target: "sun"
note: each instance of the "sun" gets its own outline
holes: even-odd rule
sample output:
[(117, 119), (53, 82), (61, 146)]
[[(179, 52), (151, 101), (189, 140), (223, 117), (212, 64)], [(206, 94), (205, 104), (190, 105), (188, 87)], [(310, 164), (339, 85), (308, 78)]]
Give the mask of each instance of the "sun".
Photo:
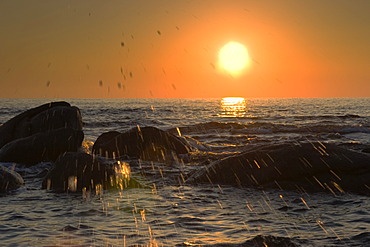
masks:
[(242, 44), (237, 42), (231, 41), (230, 42), (226, 44), (219, 50), (218, 57), (218, 64), (221, 69), (227, 72), (233, 76), (236, 76), (241, 74), (249, 64), (250, 60), (247, 48)]

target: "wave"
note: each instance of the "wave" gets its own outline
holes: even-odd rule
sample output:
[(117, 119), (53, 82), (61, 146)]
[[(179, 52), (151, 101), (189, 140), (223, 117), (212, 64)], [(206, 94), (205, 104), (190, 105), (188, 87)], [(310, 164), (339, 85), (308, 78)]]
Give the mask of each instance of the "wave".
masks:
[(103, 127), (120, 126), (126, 126), (130, 119), (131, 118), (127, 117), (125, 118), (121, 118), (127, 120), (125, 121), (114, 121), (108, 122), (102, 121), (98, 121), (84, 122), (84, 127), (94, 128)]
[(338, 132), (342, 134), (355, 133), (370, 133), (370, 128), (362, 127), (345, 127), (343, 128), (338, 130)]
[(361, 241), (363, 243), (367, 243), (365, 242), (369, 243), (370, 241), (370, 234), (369, 232), (366, 232), (359, 234), (352, 237), (351, 240)]
[(138, 125), (142, 126), (162, 126), (166, 124), (159, 120), (150, 119), (146, 119), (145, 123), (144, 125), (142, 121), (140, 122), (129, 117), (123, 117), (119, 119), (121, 120), (109, 121), (110, 122), (104, 121), (90, 121), (84, 122), (84, 127), (88, 128), (111, 127), (117, 127), (121, 129), (128, 129), (134, 127)]
[(179, 131), (184, 134), (203, 133), (209, 133), (221, 131), (229, 131), (233, 134), (258, 134), (281, 133), (337, 133), (341, 134), (356, 133), (370, 133), (370, 128), (362, 126), (358, 126), (337, 124), (324, 124), (320, 123), (314, 124), (282, 124), (278, 123), (258, 122), (241, 123), (231, 122), (220, 122), (213, 121), (209, 122), (169, 129), (169, 131), (175, 133)]
[(365, 117), (355, 114), (346, 114), (344, 115), (314, 115), (298, 116), (294, 116), (295, 119), (302, 120), (310, 120), (325, 119), (329, 119), (327, 120), (334, 119), (352, 119), (365, 118)]

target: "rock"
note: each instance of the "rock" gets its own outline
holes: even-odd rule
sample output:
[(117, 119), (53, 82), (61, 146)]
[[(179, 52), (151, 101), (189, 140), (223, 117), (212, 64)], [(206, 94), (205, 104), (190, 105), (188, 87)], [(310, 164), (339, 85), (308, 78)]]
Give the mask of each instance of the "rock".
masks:
[(80, 111), (77, 107), (72, 106), (70, 107), (60, 106), (56, 106), (38, 114), (31, 119), (30, 120), (30, 125), (31, 135), (36, 133), (48, 131), (57, 129), (62, 128), (70, 128), (76, 130), (82, 130), (83, 125), (81, 116)]
[(233, 156), (214, 162), (191, 175), (188, 180), (189, 183), (208, 183), (225, 184), (244, 187), (255, 186), (263, 188), (272, 187), (283, 189), (291, 189), (303, 191), (328, 191), (335, 193), (346, 191), (362, 194), (370, 194), (370, 156), (364, 153), (343, 149), (332, 144), (312, 143), (302, 143), (298, 145), (292, 144), (285, 144), (261, 147)]
[(0, 128), (0, 148), (6, 144), (14, 140), (27, 137), (37, 133), (49, 131), (61, 128), (69, 128), (77, 130), (82, 130), (82, 121), (80, 112), (77, 107), (72, 107), (68, 102), (54, 102), (46, 104), (30, 109), (14, 117), (5, 123)]
[(3, 166), (0, 166), (0, 193), (4, 193), (9, 191), (17, 189), (23, 185), (24, 183), (24, 181), (20, 174)]
[(28, 165), (32, 165), (42, 161), (55, 161), (58, 156), (63, 153), (69, 151), (77, 151), (81, 145), (83, 139), (81, 114), (77, 107), (72, 107), (68, 102), (52, 102), (26, 111), (14, 117), (5, 123), (0, 128), (0, 161), (7, 162), (14, 162), (23, 163)]
[(63, 128), (46, 132), (42, 132), (23, 138), (17, 139), (8, 143), (0, 149), (0, 162), (12, 162), (21, 163), (27, 165), (33, 165), (43, 161), (55, 161), (59, 155), (68, 152), (76, 152), (81, 146), (84, 136), (82, 131), (68, 128)]
[(121, 189), (128, 187), (130, 182), (130, 167), (125, 163), (119, 162), (108, 162), (101, 159), (97, 159), (90, 155), (85, 153), (75, 152), (68, 152), (59, 157), (44, 179), (42, 184), (42, 188), (52, 190), (59, 192), (71, 192), (96, 191), (113, 187)]
[(103, 153), (103, 150), (105, 150), (105, 147), (109, 145), (108, 143), (121, 134), (120, 132), (116, 131), (108, 131), (110, 132), (106, 132), (100, 135), (95, 142), (92, 149), (92, 152), (96, 154), (100, 154), (102, 156), (106, 157), (110, 156), (106, 153)]
[(93, 147), (93, 153), (102, 156), (112, 158), (119, 157), (125, 155), (146, 160), (164, 160), (166, 155), (169, 155), (173, 153), (178, 154), (187, 154), (191, 149), (190, 145), (174, 135), (154, 127), (136, 127), (123, 133), (115, 132), (107, 132), (100, 136), (96, 141)]

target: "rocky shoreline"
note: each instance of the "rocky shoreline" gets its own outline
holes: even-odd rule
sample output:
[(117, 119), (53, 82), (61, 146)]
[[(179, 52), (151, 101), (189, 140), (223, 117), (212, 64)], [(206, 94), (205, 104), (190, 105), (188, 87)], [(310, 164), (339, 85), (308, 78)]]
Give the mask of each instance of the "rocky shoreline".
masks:
[[(66, 102), (52, 102), (26, 111), (12, 118), (0, 127), (0, 162), (20, 164), (30, 167), (40, 162), (48, 161), (53, 164), (43, 179), (42, 188), (60, 192), (80, 192), (111, 188), (118, 188), (123, 189), (134, 185), (130, 182), (130, 165), (124, 161), (128, 158), (159, 162), (163, 162), (168, 158), (177, 159), (181, 156), (186, 155), (190, 156), (198, 150), (184, 139), (170, 132), (164, 131), (154, 127), (141, 127), (137, 126), (125, 132), (112, 131), (101, 134), (95, 142), (90, 153), (82, 150), (82, 145), (84, 137), (82, 116), (79, 109)], [(318, 142), (308, 143), (289, 143), (278, 145), (263, 146), (251, 149), (242, 153), (211, 162), (207, 165), (199, 165), (196, 170), (188, 174), (183, 174), (186, 179), (185, 183), (194, 185), (203, 183), (224, 184), (241, 187), (272, 188), (291, 190), (297, 190), (303, 193), (315, 191), (324, 191), (335, 194), (347, 192), (370, 195), (370, 154), (353, 151), (331, 144)], [(22, 177), (12, 169), (0, 166), (0, 192), (4, 193), (18, 189), (24, 184)]]

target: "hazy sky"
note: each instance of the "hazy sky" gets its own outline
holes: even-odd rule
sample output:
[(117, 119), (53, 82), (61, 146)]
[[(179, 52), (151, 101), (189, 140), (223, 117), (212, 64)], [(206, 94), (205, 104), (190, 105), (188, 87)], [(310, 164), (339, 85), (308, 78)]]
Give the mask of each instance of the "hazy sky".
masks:
[[(169, 0), (142, 1), (138, 0), (112, 0), (108, 1), (94, 0), (56, 0), (0, 0), (0, 97), (93, 98), (137, 98), (156, 97), (160, 98), (193, 97), (201, 98), (231, 96), (260, 97), (370, 97), (370, 1), (364, 0), (281, 0), (257, 0), (199, 0), (195, 1)], [(229, 41), (236, 41), (246, 45), (251, 59), (251, 64), (240, 77), (233, 77), (217, 68), (217, 54), (221, 47)]]

